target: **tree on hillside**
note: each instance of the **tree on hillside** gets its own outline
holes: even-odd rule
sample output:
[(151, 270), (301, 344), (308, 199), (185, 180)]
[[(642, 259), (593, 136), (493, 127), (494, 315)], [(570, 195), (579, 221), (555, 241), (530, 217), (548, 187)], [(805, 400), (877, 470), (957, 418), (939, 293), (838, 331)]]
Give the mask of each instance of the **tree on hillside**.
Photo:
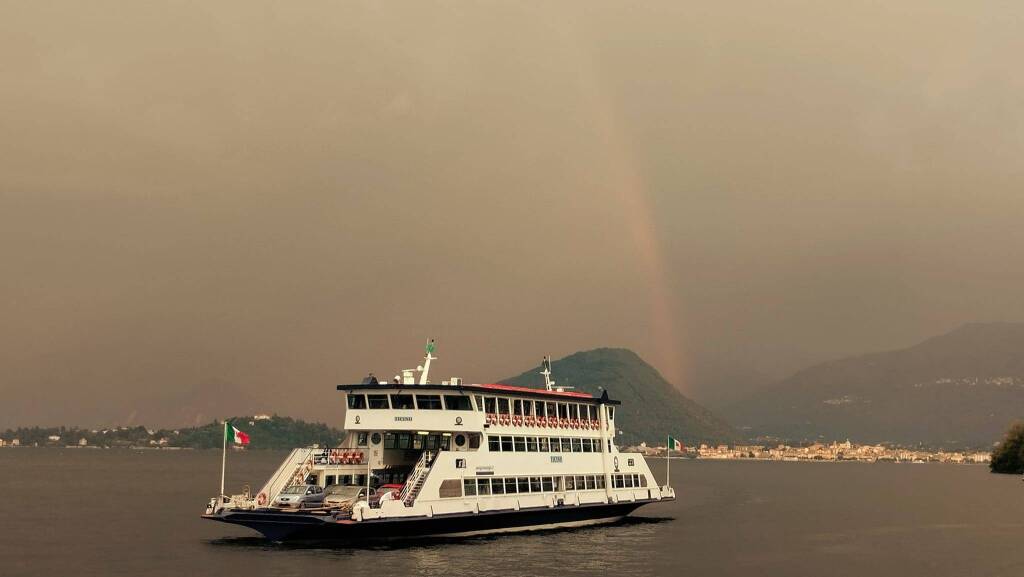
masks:
[(1016, 423), (1011, 427), (1003, 441), (996, 446), (992, 453), (990, 467), (993, 473), (1024, 474), (1024, 423)]

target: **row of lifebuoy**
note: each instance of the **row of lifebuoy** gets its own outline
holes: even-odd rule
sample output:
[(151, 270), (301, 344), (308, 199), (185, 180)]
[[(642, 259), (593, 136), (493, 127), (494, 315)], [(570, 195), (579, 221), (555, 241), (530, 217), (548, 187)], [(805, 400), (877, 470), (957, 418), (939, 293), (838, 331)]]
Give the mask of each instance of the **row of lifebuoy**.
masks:
[(331, 449), (328, 458), (328, 464), (359, 464), (363, 463), (364, 454), (359, 451), (343, 451), (339, 449)]
[(591, 429), (600, 429), (600, 422), (596, 420), (586, 419), (569, 419), (513, 415), (503, 415), (488, 413), (486, 416), (486, 423), (490, 425), (503, 425), (551, 427), (556, 428)]

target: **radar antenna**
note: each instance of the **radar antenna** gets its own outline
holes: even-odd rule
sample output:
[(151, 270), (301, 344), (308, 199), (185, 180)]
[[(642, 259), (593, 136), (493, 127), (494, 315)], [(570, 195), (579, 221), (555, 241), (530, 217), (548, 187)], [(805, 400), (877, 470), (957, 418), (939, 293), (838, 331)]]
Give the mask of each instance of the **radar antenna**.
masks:
[(541, 373), (544, 377), (546, 390), (550, 392), (554, 390), (555, 382), (551, 377), (552, 372), (551, 369), (551, 361), (550, 356), (545, 356), (542, 361), (542, 369)]

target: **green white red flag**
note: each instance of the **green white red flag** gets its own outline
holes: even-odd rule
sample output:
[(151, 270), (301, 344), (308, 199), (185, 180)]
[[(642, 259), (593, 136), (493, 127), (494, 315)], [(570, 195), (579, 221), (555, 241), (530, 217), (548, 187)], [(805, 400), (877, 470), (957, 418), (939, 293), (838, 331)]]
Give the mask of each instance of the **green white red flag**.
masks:
[(686, 450), (682, 442), (670, 436), (668, 438), (667, 449), (676, 451), (680, 452)]
[(249, 444), (249, 435), (242, 431), (236, 428), (227, 421), (225, 424), (225, 432), (226, 440), (236, 444), (245, 445)]

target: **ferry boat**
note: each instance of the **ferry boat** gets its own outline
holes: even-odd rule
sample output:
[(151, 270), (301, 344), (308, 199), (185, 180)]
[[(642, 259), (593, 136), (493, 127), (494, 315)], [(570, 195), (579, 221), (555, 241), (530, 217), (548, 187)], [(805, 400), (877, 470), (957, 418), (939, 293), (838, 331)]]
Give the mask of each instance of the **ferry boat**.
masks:
[[(675, 500), (674, 489), (657, 484), (642, 454), (620, 452), (614, 441), (616, 409), (620, 404), (604, 391), (600, 397), (554, 385), (549, 356), (542, 362), (543, 389), (496, 384), (465, 384), (457, 377), (434, 384), (427, 380), (434, 349), (431, 340), (422, 366), (404, 371), (389, 383), (371, 377), (358, 384), (338, 385), (347, 436), (340, 447), (294, 449), (258, 492), (212, 498), (202, 518), (249, 527), (272, 541), (304, 540), (355, 541), (373, 539), (465, 536), (614, 523), (645, 504)], [(282, 493), (309, 493), (314, 497), (338, 487), (356, 487), (356, 502), (336, 507), (322, 501), (305, 507), (283, 507)]]

